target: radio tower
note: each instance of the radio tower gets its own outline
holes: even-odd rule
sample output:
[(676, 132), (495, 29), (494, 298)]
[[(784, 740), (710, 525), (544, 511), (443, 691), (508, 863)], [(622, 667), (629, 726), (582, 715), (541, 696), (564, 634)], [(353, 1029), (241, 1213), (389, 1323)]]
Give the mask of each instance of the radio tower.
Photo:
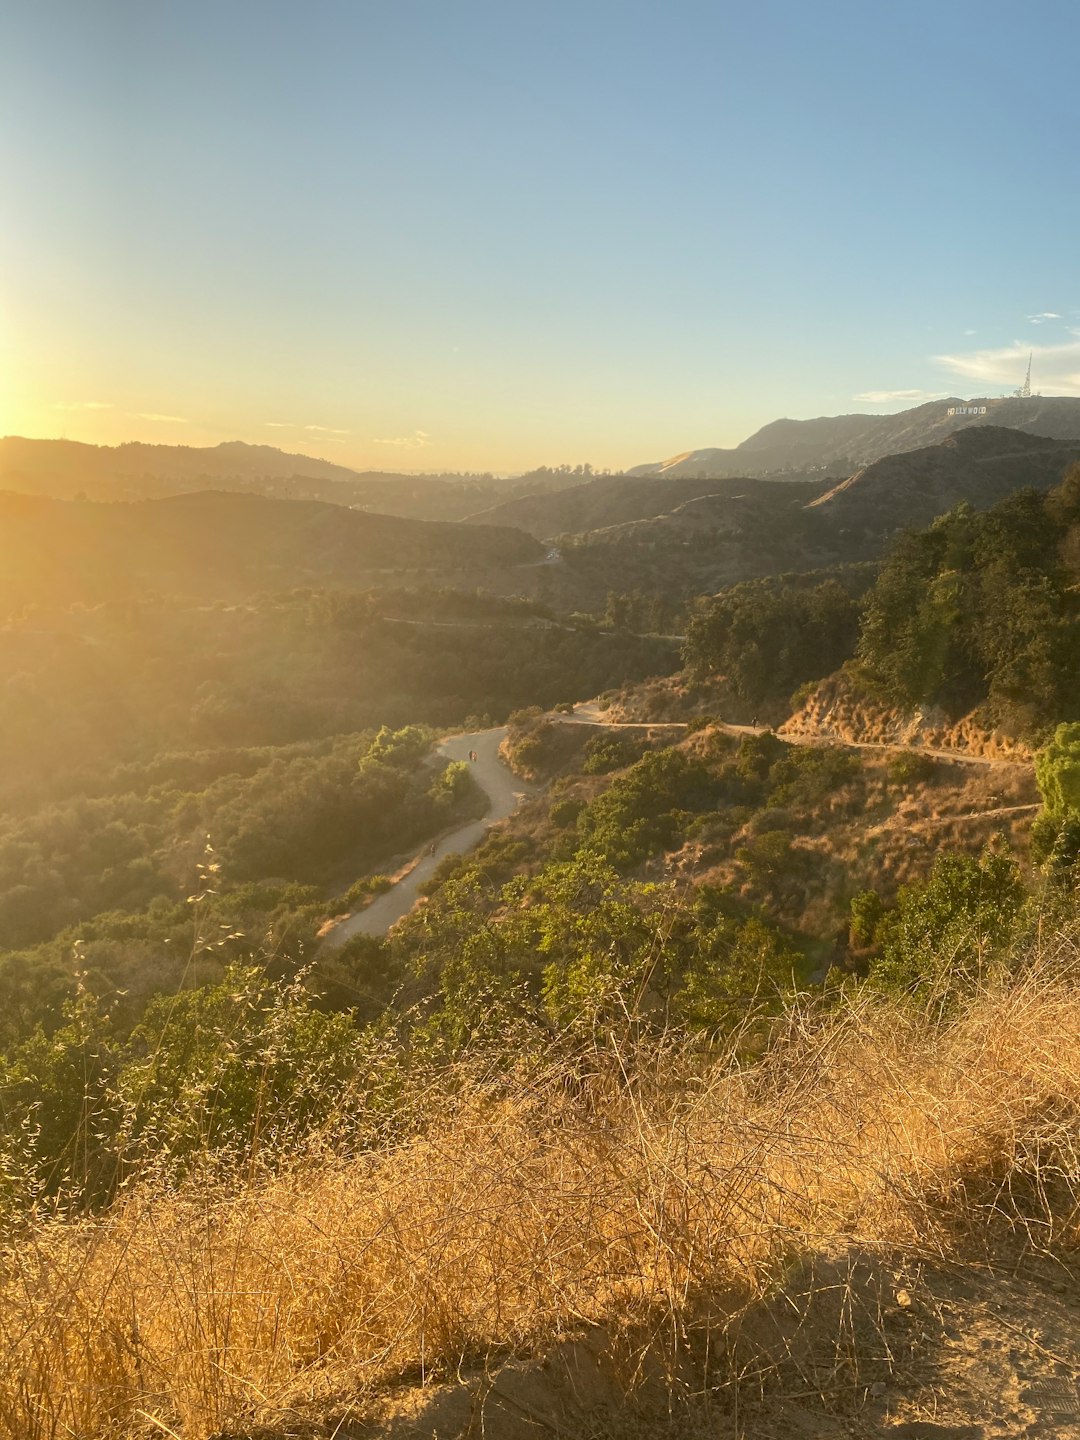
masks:
[(1014, 393), (1014, 398), (1031, 398), (1031, 377), (1032, 353), (1029, 353), (1029, 361), (1027, 369), (1025, 381)]

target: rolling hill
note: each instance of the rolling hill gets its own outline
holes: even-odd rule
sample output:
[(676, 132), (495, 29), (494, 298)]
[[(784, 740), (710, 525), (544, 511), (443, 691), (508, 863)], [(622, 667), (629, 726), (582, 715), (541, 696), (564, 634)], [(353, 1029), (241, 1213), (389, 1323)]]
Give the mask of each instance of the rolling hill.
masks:
[(521, 531), (415, 520), (369, 514), (315, 501), (290, 501), (213, 491), (140, 502), (61, 501), (0, 492), (0, 606), (7, 610), (28, 603), (94, 603), (152, 593), (205, 597), (208, 601), (241, 598), (255, 591), (303, 586), (361, 586), (409, 571), (410, 577), (475, 585), (485, 578), (493, 583), (515, 567), (542, 559), (543, 549)]
[(531, 497), (498, 506), (475, 518), (516, 524), (550, 540), (559, 537), (562, 563), (532, 570), (530, 591), (546, 601), (570, 607), (601, 608), (607, 592), (650, 591), (684, 599), (747, 579), (820, 570), (879, 559), (900, 530), (924, 526), (962, 501), (981, 511), (1021, 488), (1051, 489), (1080, 457), (1080, 442), (1069, 444), (993, 426), (983, 426), (955, 433), (939, 443), (877, 460), (840, 483), (761, 479), (673, 480), (639, 477), (602, 479), (559, 495)]
[(101, 498), (147, 498), (181, 489), (206, 489), (221, 480), (282, 480), (296, 477), (324, 481), (349, 481), (357, 479), (356, 471), (303, 454), (289, 454), (269, 445), (251, 445), (236, 441), (205, 448), (132, 442), (113, 447), (92, 445), (74, 441), (10, 436), (0, 439), (0, 489), (72, 499), (79, 491)]
[(1058, 483), (1067, 466), (1080, 459), (1080, 437), (1070, 443), (986, 424), (954, 432), (936, 443), (882, 457), (835, 484), (820, 477), (776, 480), (747, 477), (719, 479), (636, 477), (605, 477), (557, 494), (520, 497), (469, 517), (471, 522), (512, 525), (544, 540), (575, 534), (591, 543), (692, 544), (714, 535), (759, 546), (783, 532), (787, 543), (785, 569), (790, 563), (801, 511), (812, 566), (828, 563), (821, 547), (826, 544), (832, 560), (869, 558), (898, 529), (924, 525), (962, 501), (982, 510), (1025, 485), (1045, 490)]
[(409, 474), (386, 471), (358, 471), (307, 455), (284, 452), (271, 446), (232, 441), (206, 448), (130, 443), (111, 448), (64, 440), (7, 437), (0, 440), (0, 490), (63, 499), (142, 500), (213, 489), (291, 499), (315, 500), (386, 514), (428, 520), (457, 520), (518, 494), (560, 489), (575, 482), (573, 475), (547, 469), (507, 478), (484, 474)]
[(720, 501), (740, 499), (750, 495), (765, 505), (786, 508), (795, 502), (807, 503), (829, 487), (822, 479), (784, 484), (743, 479), (711, 480), (684, 478), (669, 480), (650, 477), (608, 476), (553, 494), (530, 495), (510, 500), (468, 517), (469, 523), (513, 525), (540, 539), (567, 534), (579, 534), (656, 519), (706, 496), (717, 496)]
[(1046, 490), (1057, 484), (1068, 466), (1080, 460), (1080, 438), (1070, 444), (1012, 430), (986, 425), (957, 432), (940, 443), (879, 459), (810, 502), (810, 508), (834, 519), (837, 524), (885, 536), (898, 529), (921, 527), (962, 501), (979, 510), (985, 509), (1022, 487)]

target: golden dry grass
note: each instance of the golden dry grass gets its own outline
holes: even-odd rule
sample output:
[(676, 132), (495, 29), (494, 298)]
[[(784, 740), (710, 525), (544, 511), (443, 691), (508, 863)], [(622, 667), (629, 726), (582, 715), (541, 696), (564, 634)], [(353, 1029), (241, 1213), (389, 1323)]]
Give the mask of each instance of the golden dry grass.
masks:
[(992, 1230), (991, 1219), (1024, 1226), (1041, 1246), (1073, 1242), (1080, 1189), (1080, 1006), (1074, 940), (1063, 938), (1021, 977), (988, 989), (954, 1020), (939, 1026), (892, 1006), (855, 1003), (830, 1016), (794, 1015), (767, 1056), (748, 1068), (671, 1049), (629, 1055), (600, 1051), (576, 1073), (474, 1086), (408, 1144), (350, 1161), (308, 1159), (291, 1173), (233, 1193), (171, 1193), (144, 1186), (95, 1223), (43, 1223), (6, 1251), (0, 1276), (0, 1431), (5, 1440), (171, 1434), (193, 1440), (293, 1412), (317, 1414), (340, 1398), (370, 1395), (394, 1381), (449, 1373), (482, 1357), (534, 1351), (588, 1324), (629, 1325), (660, 1314), (722, 1328), (740, 1306), (783, 1285), (794, 1260), (843, 1241), (883, 1253), (943, 1254)]

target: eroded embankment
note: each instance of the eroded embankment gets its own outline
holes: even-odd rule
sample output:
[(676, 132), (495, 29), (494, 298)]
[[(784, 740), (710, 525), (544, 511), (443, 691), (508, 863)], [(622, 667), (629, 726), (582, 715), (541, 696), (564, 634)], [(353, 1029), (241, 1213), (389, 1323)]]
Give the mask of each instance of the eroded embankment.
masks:
[(809, 694), (792, 716), (779, 727), (778, 733), (789, 738), (837, 740), (852, 744), (894, 745), (907, 748), (916, 747), (994, 760), (1030, 761), (1030, 748), (998, 731), (985, 729), (972, 714), (953, 722), (932, 707), (907, 713), (884, 705), (862, 692), (843, 671), (820, 682)]

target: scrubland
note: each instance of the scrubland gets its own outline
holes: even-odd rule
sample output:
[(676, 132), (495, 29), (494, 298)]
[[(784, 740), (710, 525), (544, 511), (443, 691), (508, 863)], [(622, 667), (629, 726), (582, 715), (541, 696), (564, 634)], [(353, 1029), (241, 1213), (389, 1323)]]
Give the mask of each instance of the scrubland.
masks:
[[(137, 1435), (215, 1436), (413, 1434), (617, 1433), (620, 1426), (726, 1417), (724, 1434), (767, 1434), (770, 1395), (794, 1396), (806, 1415), (923, 1414), (933, 1350), (932, 1325), (898, 1343), (889, 1330), (923, 1303), (895, 1278), (942, 1265), (955, 1278), (1054, 1259), (1070, 1287), (1080, 1212), (1080, 928), (1037, 937), (960, 1002), (836, 994), (715, 1042), (642, 1034), (629, 1014), (572, 1049), (496, 1067), (479, 1054), (413, 1086), (409, 1132), (361, 1154), (315, 1142), (276, 1175), (261, 1172), (254, 1138), (246, 1168), (171, 1185), (135, 1179), (107, 1213), (91, 1219), (30, 1218), (7, 1243), (0, 1273), (0, 1433), (6, 1440)], [(499, 1375), (518, 1376), (518, 1388), (498, 1401)]]

